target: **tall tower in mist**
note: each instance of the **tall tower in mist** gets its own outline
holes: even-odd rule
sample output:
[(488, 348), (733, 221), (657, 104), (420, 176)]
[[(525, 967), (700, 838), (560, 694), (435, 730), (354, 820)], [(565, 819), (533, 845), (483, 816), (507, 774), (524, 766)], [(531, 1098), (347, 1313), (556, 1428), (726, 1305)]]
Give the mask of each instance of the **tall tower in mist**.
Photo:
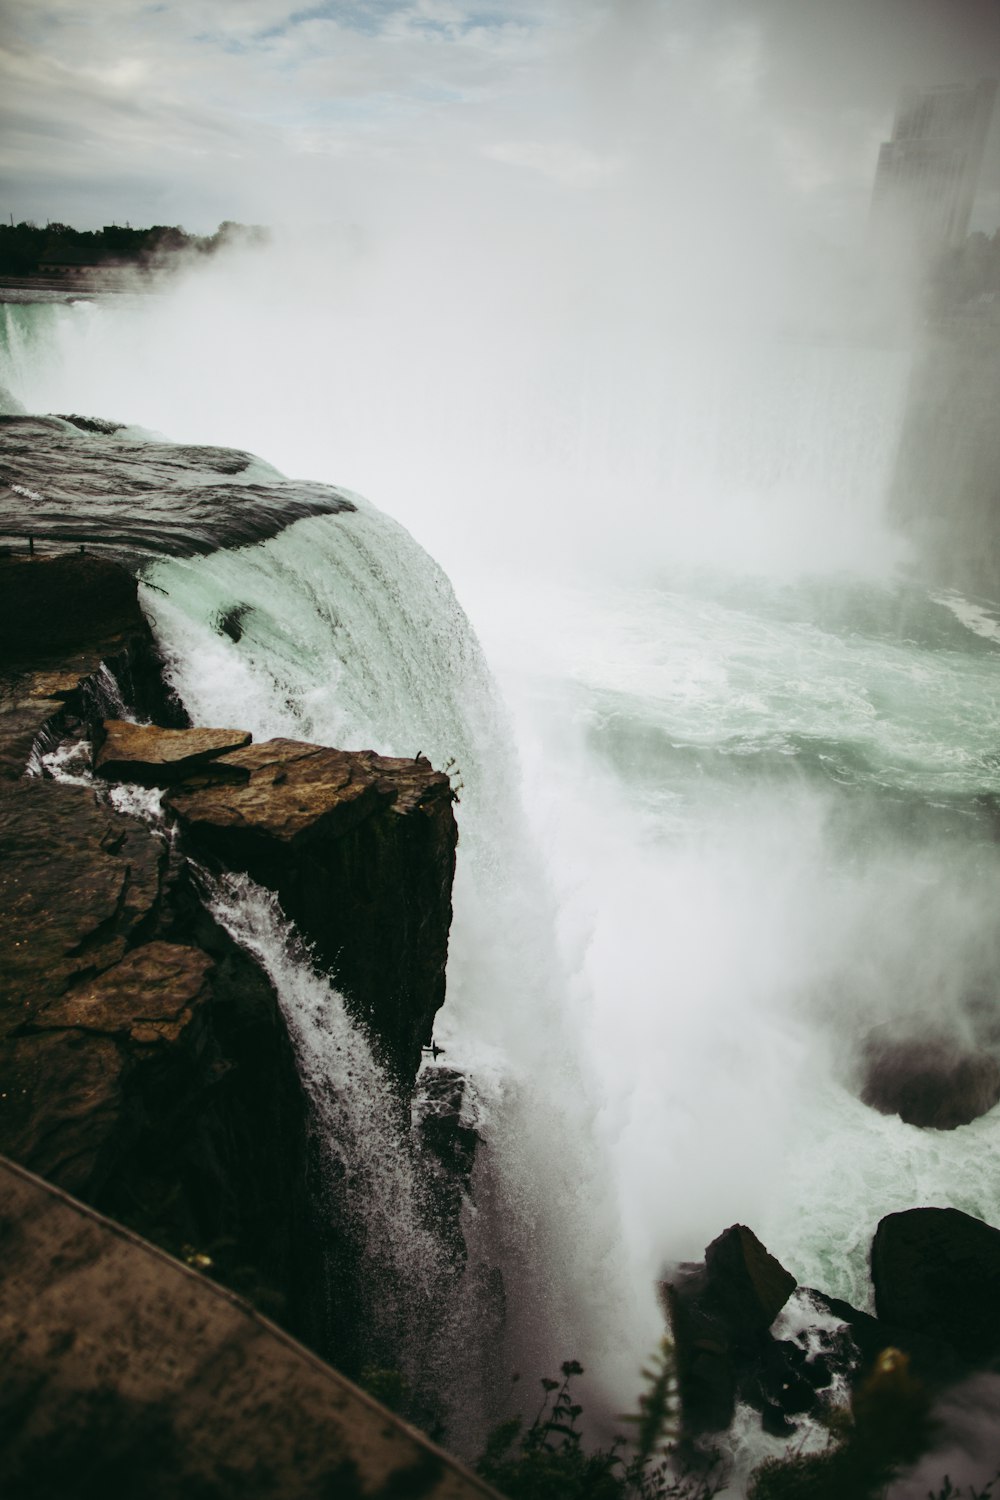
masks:
[(891, 139), (881, 146), (873, 191), (871, 219), (873, 235), (884, 242), (908, 245), (927, 257), (965, 240), (997, 91), (997, 80), (988, 77), (972, 85), (961, 84), (905, 89), (899, 101)]

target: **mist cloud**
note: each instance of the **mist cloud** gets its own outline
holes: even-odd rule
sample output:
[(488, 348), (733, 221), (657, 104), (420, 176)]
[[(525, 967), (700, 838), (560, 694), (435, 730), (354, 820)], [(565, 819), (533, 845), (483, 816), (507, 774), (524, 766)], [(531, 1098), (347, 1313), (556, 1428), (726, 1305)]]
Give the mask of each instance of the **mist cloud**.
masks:
[(204, 231), (226, 216), (269, 222), (343, 219), (463, 193), (473, 179), (502, 194), (540, 178), (571, 199), (602, 190), (613, 175), (651, 169), (687, 204), (718, 204), (719, 219), (747, 217), (739, 183), (766, 212), (768, 193), (808, 206), (818, 234), (841, 243), (863, 222), (879, 141), (886, 135), (901, 82), (975, 76), (1000, 57), (1000, 15), (986, 0), (849, 0), (835, 5), (804, 0), (639, 0), (481, 4), (443, 0), (297, 6), (293, 0), (224, 0), (207, 10), (192, 3), (144, 4), (136, 0), (5, 0), (0, 8), (1, 148), (0, 207), (17, 218), (61, 218), (87, 228), (112, 220), (177, 221)]

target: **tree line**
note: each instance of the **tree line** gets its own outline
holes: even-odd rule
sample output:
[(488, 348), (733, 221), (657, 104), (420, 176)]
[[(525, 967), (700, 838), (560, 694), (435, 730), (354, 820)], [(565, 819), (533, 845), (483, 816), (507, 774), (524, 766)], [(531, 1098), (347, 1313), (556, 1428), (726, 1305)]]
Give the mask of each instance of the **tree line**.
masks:
[(140, 229), (129, 226), (110, 225), (94, 231), (81, 231), (63, 223), (53, 222), (40, 226), (31, 221), (0, 225), (0, 275), (29, 276), (38, 274), (43, 266), (63, 264), (102, 267), (125, 265), (143, 268), (159, 265), (179, 254), (212, 254), (222, 247), (237, 243), (262, 244), (270, 237), (266, 228), (224, 221), (213, 234), (205, 236), (189, 234), (182, 227), (158, 225)]

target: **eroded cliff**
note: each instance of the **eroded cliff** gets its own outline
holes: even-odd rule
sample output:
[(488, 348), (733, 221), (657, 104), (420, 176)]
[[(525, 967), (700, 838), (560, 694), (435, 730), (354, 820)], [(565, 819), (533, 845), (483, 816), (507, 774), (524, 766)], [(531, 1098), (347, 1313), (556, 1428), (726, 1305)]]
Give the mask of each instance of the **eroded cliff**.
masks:
[[(313, 1188), (308, 1108), (275, 989), (258, 964), (222, 930), (202, 902), (187, 857), (248, 874), (275, 891), (370, 1033), (405, 1098), (442, 997), (456, 836), (449, 781), (427, 765), (288, 742), (250, 745), (246, 734), (183, 729), (183, 713), (164, 688), (154, 644), (137, 602), (135, 579), (111, 563), (75, 553), (50, 559), (0, 558), (0, 936), (6, 973), (0, 1020), (0, 1152), (256, 1298), (302, 1336), (331, 1352), (318, 1310), (325, 1267), (338, 1231)], [(96, 743), (97, 781), (59, 782), (46, 775), (38, 753), (61, 743)], [(107, 782), (171, 786), (165, 824), (154, 826), (109, 801)], [(120, 716), (125, 703), (160, 721), (160, 727), (131, 725)], [(342, 1308), (332, 1324), (347, 1335), (351, 1312)]]

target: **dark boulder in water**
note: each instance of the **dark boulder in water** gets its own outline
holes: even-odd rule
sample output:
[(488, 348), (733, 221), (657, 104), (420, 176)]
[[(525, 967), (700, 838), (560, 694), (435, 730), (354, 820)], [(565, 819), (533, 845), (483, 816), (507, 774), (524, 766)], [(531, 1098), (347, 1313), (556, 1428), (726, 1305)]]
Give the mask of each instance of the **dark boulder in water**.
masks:
[[(762, 1429), (775, 1436), (791, 1436), (801, 1415), (821, 1416), (835, 1376), (852, 1384), (890, 1347), (904, 1351), (918, 1378), (932, 1385), (959, 1378), (967, 1367), (946, 1334), (920, 1315), (906, 1321), (895, 1306), (880, 1308), (878, 1318), (810, 1288), (796, 1288), (794, 1280), (745, 1226), (732, 1226), (707, 1248), (705, 1265), (682, 1265), (663, 1289), (676, 1347), (684, 1432), (689, 1439), (728, 1428), (741, 1401), (760, 1413)], [(785, 1318), (773, 1324), (793, 1292), (795, 1301)]]
[(726, 1429), (733, 1419), (737, 1400), (744, 1400), (761, 1412), (766, 1429), (782, 1436), (792, 1431), (788, 1418), (816, 1408), (816, 1388), (830, 1383), (829, 1370), (809, 1367), (805, 1351), (772, 1337), (769, 1328), (796, 1287), (797, 1283), (745, 1225), (731, 1226), (707, 1247), (704, 1265), (681, 1265), (664, 1289), (677, 1352), (678, 1372), (685, 1432), (690, 1436)]
[(246, 604), (237, 604), (224, 611), (220, 612), (216, 619), (216, 627), (220, 634), (224, 635), (234, 643), (238, 643), (242, 638), (244, 631), (244, 622), (252, 607)]
[(994, 1055), (964, 1046), (947, 1035), (908, 1037), (891, 1028), (879, 1028), (869, 1034), (862, 1051), (862, 1101), (884, 1114), (898, 1114), (904, 1122), (917, 1126), (948, 1130), (971, 1122), (991, 1110), (1000, 1099), (1000, 1063)]
[(1000, 1230), (953, 1208), (921, 1207), (882, 1218), (872, 1243), (871, 1264), (877, 1313), (885, 1323), (915, 1330), (950, 1344), (962, 1359), (978, 1365), (1000, 1358)]
[(721, 1310), (737, 1342), (751, 1342), (767, 1331), (796, 1287), (796, 1281), (765, 1248), (753, 1232), (744, 1225), (736, 1225), (729, 1228), (707, 1247), (705, 1257), (707, 1291), (713, 1302)]

